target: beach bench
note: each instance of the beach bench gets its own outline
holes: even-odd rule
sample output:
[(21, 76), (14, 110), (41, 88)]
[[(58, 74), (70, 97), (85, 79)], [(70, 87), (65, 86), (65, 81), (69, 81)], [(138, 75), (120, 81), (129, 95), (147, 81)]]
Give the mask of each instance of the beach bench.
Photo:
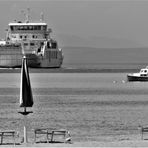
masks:
[(148, 127), (141, 127), (141, 138), (143, 141), (144, 133), (148, 133)]
[(1, 143), (2, 146), (4, 137), (12, 137), (13, 138), (13, 142), (15, 146), (15, 136), (19, 134), (15, 131), (13, 130), (3, 130), (5, 131), (0, 131)]
[(48, 134), (51, 134), (51, 142), (55, 141), (54, 140), (54, 137), (59, 136), (63, 136), (64, 142), (66, 143), (71, 142), (71, 136), (69, 131), (65, 130), (53, 130), (48, 132), (50, 133)]
[(47, 128), (43, 128), (41, 129), (34, 129), (35, 138), (34, 141), (36, 144), (37, 135), (45, 135), (46, 136), (47, 144), (49, 140), (48, 135), (48, 129)]
[(35, 129), (34, 131), (35, 137), (34, 141), (36, 144), (37, 135), (45, 135), (47, 143), (51, 142), (55, 142), (55, 137), (58, 136), (62, 136), (64, 141), (62, 142), (69, 143), (71, 142), (71, 136), (69, 132), (70, 131), (68, 131), (64, 129), (56, 130), (57, 129), (53, 130), (52, 130), (48, 128), (42, 128), (40, 129)]

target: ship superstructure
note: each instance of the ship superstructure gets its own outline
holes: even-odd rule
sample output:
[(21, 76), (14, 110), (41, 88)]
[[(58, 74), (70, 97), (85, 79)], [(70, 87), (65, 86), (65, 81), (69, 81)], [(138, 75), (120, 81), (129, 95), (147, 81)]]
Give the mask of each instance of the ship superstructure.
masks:
[(58, 46), (58, 44), (56, 40), (52, 39), (50, 35), (52, 31), (50, 27), (49, 29), (46, 23), (42, 21), (36, 22), (31, 22), (28, 18), (25, 22), (17, 21), (8, 24), (8, 28), (7, 32), (6, 39), (5, 41), (0, 41), (0, 67), (17, 67), (21, 66), (21, 61), (23, 54), (25, 54), (27, 58), (28, 64), (30, 67), (61, 67), (63, 60), (63, 55), (62, 51)]

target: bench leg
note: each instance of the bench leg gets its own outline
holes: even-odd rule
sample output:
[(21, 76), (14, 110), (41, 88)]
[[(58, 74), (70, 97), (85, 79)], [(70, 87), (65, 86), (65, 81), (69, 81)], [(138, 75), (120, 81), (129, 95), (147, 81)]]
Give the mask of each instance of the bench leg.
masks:
[(35, 132), (34, 143), (36, 143), (36, 134)]
[(51, 142), (53, 142), (54, 131), (53, 133), (52, 131), (51, 136)]
[(14, 145), (15, 147), (15, 134), (13, 132), (13, 137)]
[(48, 144), (50, 140), (49, 139), (49, 134), (47, 132), (47, 142)]
[(1, 146), (3, 142), (3, 134), (2, 132), (1, 139)]

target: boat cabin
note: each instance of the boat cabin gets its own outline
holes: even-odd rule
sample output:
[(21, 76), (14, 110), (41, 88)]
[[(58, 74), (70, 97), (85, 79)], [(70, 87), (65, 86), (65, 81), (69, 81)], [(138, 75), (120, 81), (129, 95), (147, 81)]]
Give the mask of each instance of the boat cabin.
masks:
[(148, 69), (141, 69), (140, 72), (140, 76), (148, 76)]

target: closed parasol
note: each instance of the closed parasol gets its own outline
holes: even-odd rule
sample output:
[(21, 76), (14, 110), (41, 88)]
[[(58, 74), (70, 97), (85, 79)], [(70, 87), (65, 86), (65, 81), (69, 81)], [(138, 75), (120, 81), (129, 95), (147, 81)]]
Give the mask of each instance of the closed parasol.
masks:
[(22, 64), (21, 75), (20, 92), (20, 107), (24, 107), (24, 108), (28, 107), (32, 107), (33, 105), (33, 99), (31, 86), (30, 82), (29, 73), (27, 65), (27, 60), (25, 56), (24, 56), (22, 60)]

